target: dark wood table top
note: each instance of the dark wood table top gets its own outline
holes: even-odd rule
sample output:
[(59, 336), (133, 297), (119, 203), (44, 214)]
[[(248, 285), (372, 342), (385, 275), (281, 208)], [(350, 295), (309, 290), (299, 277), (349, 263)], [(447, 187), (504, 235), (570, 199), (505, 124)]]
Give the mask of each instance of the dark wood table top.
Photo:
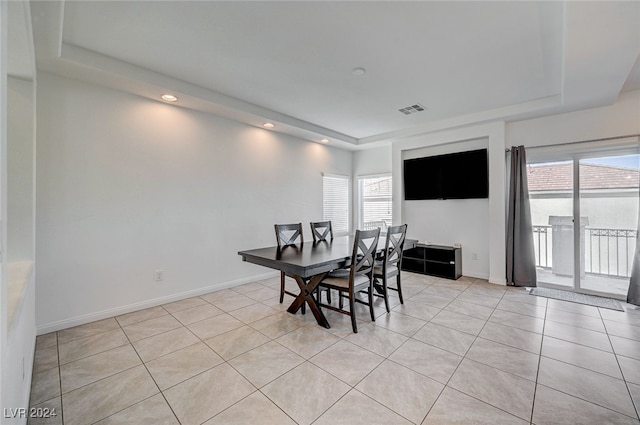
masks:
[[(353, 248), (354, 236), (341, 236), (330, 241), (308, 242), (279, 248), (276, 246), (242, 251), (238, 252), (244, 261), (283, 271), (288, 274), (300, 276), (306, 278), (349, 265)], [(384, 250), (385, 237), (380, 237), (377, 249)], [(405, 240), (405, 249), (414, 245), (418, 241), (412, 240)]]

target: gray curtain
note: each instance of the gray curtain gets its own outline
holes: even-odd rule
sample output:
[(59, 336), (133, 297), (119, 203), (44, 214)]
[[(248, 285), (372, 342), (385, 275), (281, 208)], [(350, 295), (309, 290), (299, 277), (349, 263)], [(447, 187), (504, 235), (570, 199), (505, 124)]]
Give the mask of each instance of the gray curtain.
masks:
[(640, 216), (638, 222), (638, 231), (636, 241), (636, 246), (632, 269), (631, 274), (630, 283), (627, 296), (627, 302), (631, 304), (640, 305)]
[(526, 155), (524, 146), (511, 147), (511, 153), (508, 200), (507, 217), (506, 262), (506, 279), (508, 285), (523, 286), (536, 286), (536, 277), (535, 258), (527, 178)]

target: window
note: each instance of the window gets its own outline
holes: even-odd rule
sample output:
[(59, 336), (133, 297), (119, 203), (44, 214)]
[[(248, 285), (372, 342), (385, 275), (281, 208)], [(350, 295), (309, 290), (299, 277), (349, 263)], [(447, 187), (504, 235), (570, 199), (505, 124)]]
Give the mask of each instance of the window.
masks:
[(331, 220), (334, 233), (349, 233), (349, 219), (350, 215), (349, 204), (349, 193), (350, 179), (344, 176), (328, 175), (323, 175), (323, 220)]
[(386, 228), (392, 225), (392, 178), (389, 174), (384, 176), (364, 177), (358, 179), (359, 195), (359, 219), (358, 228), (366, 230), (378, 227), (384, 232)]

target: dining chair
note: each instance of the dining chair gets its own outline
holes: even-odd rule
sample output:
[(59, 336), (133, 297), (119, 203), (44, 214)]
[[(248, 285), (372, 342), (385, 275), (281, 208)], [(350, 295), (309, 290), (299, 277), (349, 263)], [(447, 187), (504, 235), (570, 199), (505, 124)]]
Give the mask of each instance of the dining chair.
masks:
[[(277, 245), (279, 249), (290, 245), (303, 244), (304, 240), (303, 236), (302, 223), (298, 223), (296, 224), (275, 224), (275, 232), (277, 241)], [(285, 273), (281, 270), (280, 289), (280, 302), (282, 305), (285, 294), (297, 297), (298, 294), (285, 290)], [(306, 313), (305, 304), (303, 304), (301, 308), (302, 314)]]
[[(373, 272), (376, 252), (380, 233), (380, 228), (370, 230), (356, 230), (350, 266), (346, 268), (335, 270), (327, 274), (319, 284), (323, 288), (337, 290), (340, 302), (339, 308), (329, 304), (322, 304), (318, 299), (318, 305), (343, 314), (351, 316), (351, 320), (353, 332), (357, 333), (355, 305), (356, 302), (368, 305), (372, 321), (376, 320), (373, 309)], [(355, 295), (362, 291), (367, 291), (368, 302), (358, 299)], [(349, 310), (344, 310), (342, 301), (345, 296), (349, 301)]]
[[(407, 225), (405, 225), (391, 226), (387, 230), (385, 245), (381, 260), (376, 261), (374, 265), (374, 287), (377, 293), (384, 298), (386, 310), (390, 312), (388, 296), (388, 289), (393, 290), (398, 292), (399, 298), (402, 305), (403, 301), (401, 282), (401, 274), (400, 272), (403, 254), (403, 248), (406, 235)], [(396, 276), (396, 287), (392, 287), (388, 286), (389, 280)]]
[(328, 239), (333, 240), (332, 221), (323, 221), (321, 222), (311, 222), (310, 225), (314, 242), (323, 241)]
[[(310, 222), (310, 225), (314, 243), (320, 242), (322, 241), (333, 240), (332, 221), (322, 221), (320, 222)], [(331, 289), (326, 289), (327, 298), (327, 302), (331, 303)], [(319, 302), (321, 295), (321, 288), (317, 286), (316, 297)]]

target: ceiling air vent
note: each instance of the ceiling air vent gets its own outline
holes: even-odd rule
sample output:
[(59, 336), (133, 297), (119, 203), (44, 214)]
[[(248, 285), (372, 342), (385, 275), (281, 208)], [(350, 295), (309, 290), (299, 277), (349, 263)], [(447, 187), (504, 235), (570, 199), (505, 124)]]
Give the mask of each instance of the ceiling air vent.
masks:
[(424, 111), (428, 108), (426, 108), (420, 104), (415, 104), (410, 106), (409, 106), (399, 109), (399, 111), (405, 115), (409, 115), (420, 112)]

